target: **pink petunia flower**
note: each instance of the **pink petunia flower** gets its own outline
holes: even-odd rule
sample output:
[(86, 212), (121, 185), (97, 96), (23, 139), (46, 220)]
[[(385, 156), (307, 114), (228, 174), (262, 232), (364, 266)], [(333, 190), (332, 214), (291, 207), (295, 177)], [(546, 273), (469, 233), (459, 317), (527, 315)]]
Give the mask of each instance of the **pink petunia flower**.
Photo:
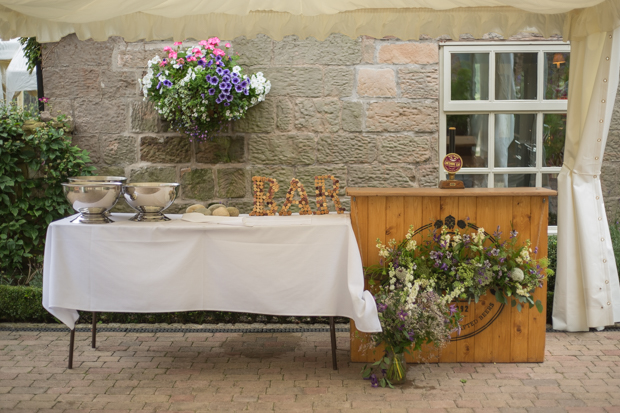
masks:
[(166, 59), (163, 59), (159, 64), (160, 67), (164, 67), (167, 63)]
[(187, 59), (188, 63), (190, 61), (197, 61), (196, 57), (195, 56), (191, 56), (188, 58)]
[(209, 39), (208, 40), (209, 44), (215, 45), (215, 46), (219, 45), (220, 41), (220, 39), (216, 37), (214, 37)]
[(207, 46), (209, 44), (207, 40), (201, 40), (199, 43), (199, 45), (203, 46)]
[(168, 56), (171, 59), (176, 59), (177, 57), (177, 52), (171, 51)]
[(231, 44), (230, 43), (226, 43), (225, 46), (226, 48), (230, 48), (231, 46)]
[(213, 50), (213, 54), (216, 56), (225, 56), (225, 52), (222, 50), (217, 48)]
[(215, 47), (212, 45), (208, 45), (207, 44), (206, 49), (210, 50), (214, 50)]
[(163, 51), (166, 52), (171, 52), (172, 50), (173, 49), (169, 46), (165, 46), (167, 47), (164, 47)]
[(185, 61), (183, 58), (179, 58), (177, 61), (177, 64), (182, 65), (186, 62)]
[(201, 49), (199, 48), (195, 48), (191, 51), (195, 54), (194, 55), (200, 56), (202, 53)]
[(182, 45), (182, 42), (174, 42), (174, 46), (178, 46)]

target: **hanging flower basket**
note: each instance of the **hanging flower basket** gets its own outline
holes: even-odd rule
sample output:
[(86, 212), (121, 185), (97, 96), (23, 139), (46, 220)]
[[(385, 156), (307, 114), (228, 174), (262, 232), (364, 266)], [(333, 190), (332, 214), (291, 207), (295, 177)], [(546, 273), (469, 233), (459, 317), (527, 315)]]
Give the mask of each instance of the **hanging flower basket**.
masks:
[(197, 46), (183, 47), (181, 42), (174, 43), (175, 48), (167, 46), (163, 50), (168, 56), (163, 58), (157, 55), (149, 61), (147, 73), (140, 81), (145, 100), (152, 101), (160, 115), (170, 122), (173, 129), (188, 135), (191, 140), (203, 141), (211, 138), (231, 121), (243, 118), (249, 108), (263, 101), (272, 84), (259, 72), (250, 76), (243, 73), (243, 69), (235, 63), (239, 56), (230, 56), (226, 53), (231, 46), (228, 42), (220, 49), (220, 40), (215, 37), (200, 41)]

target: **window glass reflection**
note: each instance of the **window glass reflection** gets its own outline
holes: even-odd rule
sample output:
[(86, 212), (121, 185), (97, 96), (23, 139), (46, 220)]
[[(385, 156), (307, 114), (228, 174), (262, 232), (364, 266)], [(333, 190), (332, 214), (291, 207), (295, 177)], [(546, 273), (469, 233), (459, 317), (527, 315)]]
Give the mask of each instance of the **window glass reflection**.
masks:
[(489, 53), (451, 53), (451, 100), (489, 100), (488, 84), (489, 74)]
[(488, 176), (485, 174), (455, 174), (455, 180), (459, 180), (464, 182), (465, 188), (488, 188)]
[(496, 64), (495, 73), (495, 100), (533, 100), (537, 99), (537, 53), (495, 53), (495, 60)]
[(544, 74), (544, 99), (567, 99), (568, 94), (569, 78), (570, 53), (544, 53), (544, 65), (545, 69)]
[(536, 114), (495, 114), (495, 167), (536, 167)]
[[(488, 114), (481, 114), (477, 115), (446, 115), (447, 125), (446, 131), (451, 127), (456, 127), (456, 153), (460, 155), (463, 159), (463, 167), (488, 167)], [(446, 153), (448, 153), (449, 141), (449, 135), (446, 138)]]
[(511, 187), (536, 187), (536, 174), (495, 174), (494, 183), (494, 187), (498, 188)]
[(564, 149), (566, 132), (566, 114), (544, 114), (543, 119), (543, 166), (550, 167), (561, 167), (563, 164)]
[[(558, 196), (549, 197), (549, 204), (548, 225), (557, 225), (558, 201)], [(558, 187), (558, 173), (552, 174), (542, 174), (542, 187), (548, 188), (557, 191)]]

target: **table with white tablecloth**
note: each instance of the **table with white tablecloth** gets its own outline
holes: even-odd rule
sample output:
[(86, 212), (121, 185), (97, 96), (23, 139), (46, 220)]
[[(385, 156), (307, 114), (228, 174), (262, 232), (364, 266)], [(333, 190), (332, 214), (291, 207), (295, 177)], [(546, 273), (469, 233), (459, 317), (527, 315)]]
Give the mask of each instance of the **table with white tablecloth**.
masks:
[[(79, 316), (77, 310), (96, 312), (169, 312), (211, 310), (294, 316), (340, 316), (352, 319), (359, 330), (367, 332), (381, 331), (374, 300), (371, 294), (364, 290), (363, 267), (348, 213), (313, 216), (214, 218), (207, 222), (191, 222), (178, 215), (168, 215), (172, 220), (164, 222), (131, 222), (132, 214), (111, 214), (114, 223), (101, 225), (71, 224), (72, 217), (53, 222), (48, 228), (44, 260), (43, 306), (53, 315), (73, 330)], [(187, 214), (189, 220), (198, 214)]]

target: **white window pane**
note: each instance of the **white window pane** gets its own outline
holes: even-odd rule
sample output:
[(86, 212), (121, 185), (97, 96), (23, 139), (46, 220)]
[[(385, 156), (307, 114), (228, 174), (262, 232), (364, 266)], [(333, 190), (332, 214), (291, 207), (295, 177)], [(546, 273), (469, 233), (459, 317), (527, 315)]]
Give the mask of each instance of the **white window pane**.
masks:
[(455, 174), (455, 180), (459, 180), (464, 182), (465, 188), (488, 188), (488, 176), (485, 174)]
[(494, 185), (496, 188), (511, 187), (536, 187), (536, 174), (495, 174), (494, 179)]
[(495, 72), (495, 100), (537, 100), (537, 53), (496, 53), (495, 58), (496, 65)]
[(545, 59), (544, 86), (545, 94), (544, 99), (567, 99), (568, 95), (569, 75), (570, 53), (544, 53)]
[(495, 114), (495, 167), (536, 167), (536, 114)]
[(451, 53), (451, 100), (488, 100), (489, 58), (489, 53)]
[[(463, 159), (463, 167), (488, 167), (488, 114), (479, 114), (475, 115), (447, 115), (446, 119), (447, 123), (447, 131), (451, 127), (456, 127), (456, 153), (460, 155)], [(449, 141), (449, 137), (446, 137), (446, 153), (448, 153)]]
[(561, 167), (563, 163), (566, 129), (566, 114), (544, 114), (543, 119), (543, 166), (550, 167)]

